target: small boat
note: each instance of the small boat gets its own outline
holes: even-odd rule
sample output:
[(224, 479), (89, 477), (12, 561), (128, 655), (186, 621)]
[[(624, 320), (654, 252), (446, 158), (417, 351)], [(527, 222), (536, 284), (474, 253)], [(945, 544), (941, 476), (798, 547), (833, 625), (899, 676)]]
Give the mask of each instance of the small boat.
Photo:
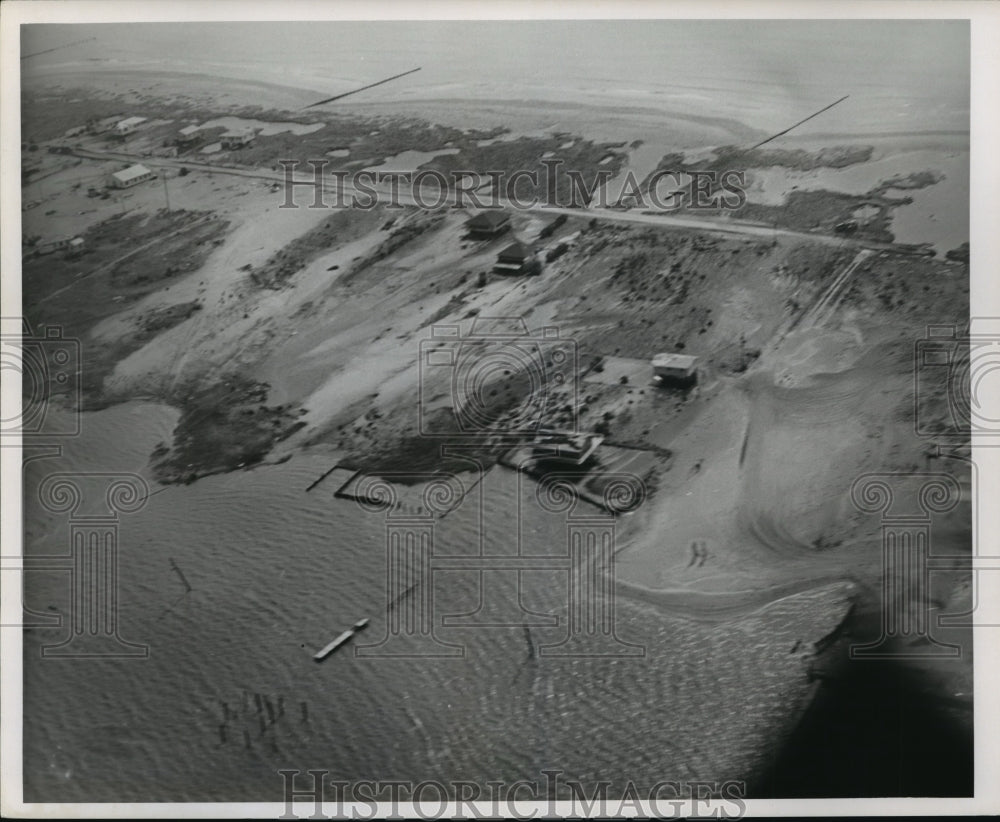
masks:
[(340, 634), (326, 646), (314, 655), (314, 660), (320, 662), (352, 638), (357, 632), (363, 630), (369, 623), (369, 618), (364, 618), (359, 621), (350, 629)]

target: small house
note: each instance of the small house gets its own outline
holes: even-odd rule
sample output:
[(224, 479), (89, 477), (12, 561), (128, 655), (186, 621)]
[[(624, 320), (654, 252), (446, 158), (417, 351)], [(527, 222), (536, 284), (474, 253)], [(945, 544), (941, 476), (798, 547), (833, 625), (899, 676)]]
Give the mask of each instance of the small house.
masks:
[(653, 358), (652, 363), (654, 374), (654, 378), (662, 387), (691, 387), (697, 382), (697, 357), (676, 353), (660, 353)]
[(146, 122), (147, 118), (143, 117), (132, 117), (119, 121), (114, 128), (114, 135), (120, 137), (125, 137), (135, 132), (142, 123)]
[(137, 164), (123, 170), (111, 174), (109, 178), (109, 186), (120, 189), (129, 188), (155, 178), (156, 174), (141, 164)]
[(39, 255), (47, 255), (59, 250), (64, 250), (69, 249), (73, 238), (69, 237), (62, 237), (60, 238), (39, 241), (35, 247), (35, 253)]
[(493, 270), (498, 273), (515, 274), (537, 273), (540, 269), (537, 263), (536, 255), (532, 249), (519, 241), (515, 241), (503, 249), (498, 255)]
[(121, 114), (101, 119), (92, 119), (88, 121), (86, 128), (89, 133), (94, 134), (98, 134), (106, 132), (115, 127), (117, 123), (121, 121)]
[(496, 210), (481, 211), (467, 221), (465, 225), (470, 237), (477, 239), (491, 239), (501, 235), (509, 229), (510, 217), (502, 211)]
[(220, 140), (223, 150), (237, 150), (248, 146), (252, 144), (256, 135), (255, 131), (251, 128), (229, 131), (221, 135)]
[(83, 251), (86, 243), (82, 237), (76, 237), (70, 240), (66, 248), (66, 255), (69, 257), (78, 257)]
[(181, 146), (188, 146), (192, 145), (198, 141), (199, 137), (198, 133), (201, 128), (197, 125), (190, 125), (179, 130), (175, 139), (176, 145)]

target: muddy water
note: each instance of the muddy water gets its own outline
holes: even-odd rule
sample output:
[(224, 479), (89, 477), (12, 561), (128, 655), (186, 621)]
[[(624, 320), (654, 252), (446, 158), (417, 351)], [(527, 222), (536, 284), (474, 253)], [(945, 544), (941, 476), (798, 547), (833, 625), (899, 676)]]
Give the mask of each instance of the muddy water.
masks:
[(899, 198), (908, 197), (914, 202), (894, 208), (890, 226), (896, 242), (907, 244), (930, 243), (939, 255), (967, 241), (969, 236), (969, 150), (956, 147), (949, 150), (925, 149), (887, 153), (868, 162), (837, 169), (822, 168), (804, 173), (778, 167), (751, 170), (748, 199), (752, 202), (774, 205), (783, 203), (792, 191), (828, 190), (859, 195), (875, 189), (882, 181), (930, 170), (942, 175), (938, 182), (920, 189), (889, 189), (887, 196)]
[[(378, 642), (385, 632), (386, 520), (334, 497), (329, 483), (303, 492), (330, 465), (328, 456), (301, 454), (284, 464), (202, 479), (190, 486), (157, 488), (140, 511), (122, 516), (120, 528), (120, 630), (125, 640), (149, 645), (149, 659), (41, 659), (40, 648), (66, 636), (61, 628), (35, 628), (25, 634), (25, 775), (27, 800), (281, 800), (280, 768), (324, 768), (341, 778), (535, 778), (542, 767), (563, 767), (571, 777), (652, 783), (662, 778), (736, 778), (767, 761), (776, 735), (807, 692), (799, 661), (787, 653), (796, 632), (825, 632), (836, 605), (788, 601), (781, 612), (743, 618), (736, 634), (728, 625), (694, 625), (637, 602), (618, 600), (616, 629), (623, 642), (645, 647), (645, 656), (623, 659), (545, 658), (537, 646), (558, 643), (565, 627), (545, 625), (550, 614), (566, 625), (566, 573), (555, 559), (553, 569), (521, 574), (502, 570), (477, 572), (438, 570), (433, 575), (434, 615), (477, 613), (468, 624), (438, 628), (438, 637), (465, 650), (465, 657), (370, 659), (339, 653), (320, 666), (310, 656), (338, 632), (365, 615), (373, 622), (358, 644)], [(27, 551), (34, 554), (64, 555), (68, 538), (66, 516), (45, 513), (36, 502), (38, 485), (51, 471), (145, 471), (147, 454), (170, 434), (177, 413), (161, 406), (131, 404), (84, 416), (84, 435), (66, 444), (64, 456), (34, 461), (27, 467)], [(496, 469), (449, 515), (435, 524), (436, 555), (566, 555), (566, 515), (542, 512), (531, 486), (514, 473)], [(68, 609), (68, 575), (53, 571), (28, 574), (26, 604), (44, 614)], [(818, 622), (803, 628), (806, 612)]]
[(238, 130), (242, 128), (252, 128), (257, 130), (259, 136), (270, 136), (287, 132), (297, 135), (305, 135), (322, 129), (325, 124), (321, 122), (306, 124), (291, 122), (275, 122), (229, 116), (213, 119), (200, 124), (200, 129), (223, 128), (231, 130)]

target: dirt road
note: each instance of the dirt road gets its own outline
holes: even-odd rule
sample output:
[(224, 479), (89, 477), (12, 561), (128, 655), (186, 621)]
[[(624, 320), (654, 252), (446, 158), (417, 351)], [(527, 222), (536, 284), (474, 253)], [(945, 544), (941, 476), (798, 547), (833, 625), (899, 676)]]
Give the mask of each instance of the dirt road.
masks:
[[(595, 217), (607, 221), (631, 224), (639, 224), (670, 228), (684, 228), (725, 235), (734, 234), (770, 240), (780, 237), (803, 239), (842, 247), (888, 251), (898, 253), (919, 253), (903, 246), (775, 227), (771, 225), (743, 221), (727, 217), (718, 218), (683, 216), (607, 208), (592, 208), (582, 209), (538, 204), (525, 207), (515, 206), (519, 210), (556, 216), (562, 214), (579, 217)], [(140, 163), (152, 168), (182, 168), (254, 179), (268, 180), (281, 184), (286, 183), (286, 173), (262, 168), (254, 169), (210, 164), (198, 160), (174, 158), (154, 158), (131, 154), (75, 149), (71, 153), (78, 158), (105, 161), (113, 160)], [(344, 180), (341, 191), (345, 199), (357, 195), (367, 200), (369, 196)], [(403, 205), (418, 206), (422, 204), (400, 186), (396, 199)], [(315, 175), (293, 174), (292, 181), (298, 186), (311, 186), (316, 184)], [(516, 208), (513, 204), (503, 198), (498, 198), (502, 208)], [(330, 198), (325, 201), (334, 202), (331, 180)], [(305, 204), (309, 197), (294, 200)], [(388, 188), (379, 191), (388, 197)]]

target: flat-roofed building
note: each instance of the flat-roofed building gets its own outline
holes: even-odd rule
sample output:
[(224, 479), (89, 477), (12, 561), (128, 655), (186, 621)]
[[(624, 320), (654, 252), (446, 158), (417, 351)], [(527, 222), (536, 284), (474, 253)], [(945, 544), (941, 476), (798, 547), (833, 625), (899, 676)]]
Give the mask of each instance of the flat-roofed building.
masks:
[(116, 136), (126, 136), (136, 131), (141, 124), (146, 122), (148, 118), (142, 117), (132, 117), (119, 121), (114, 128), (114, 132)]
[(175, 141), (177, 145), (182, 146), (190, 145), (196, 142), (199, 138), (199, 133), (200, 127), (193, 124), (179, 130)]
[(676, 353), (658, 353), (652, 360), (655, 380), (665, 387), (688, 387), (697, 383), (697, 357)]
[(111, 174), (109, 178), (109, 186), (120, 189), (129, 188), (155, 178), (156, 174), (146, 167), (140, 164), (137, 164), (123, 170)]

